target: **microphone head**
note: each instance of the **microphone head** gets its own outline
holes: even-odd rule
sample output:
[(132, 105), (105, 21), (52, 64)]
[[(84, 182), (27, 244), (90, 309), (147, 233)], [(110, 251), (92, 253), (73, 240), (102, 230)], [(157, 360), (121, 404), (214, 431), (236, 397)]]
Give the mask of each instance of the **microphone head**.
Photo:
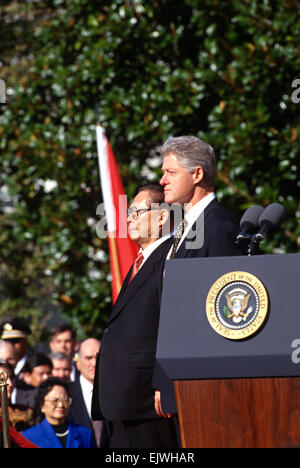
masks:
[(284, 208), (281, 204), (275, 203), (268, 205), (260, 216), (259, 219), (259, 226), (261, 229), (264, 225), (268, 225), (272, 230), (281, 224), (283, 220), (285, 215), (285, 210)]
[(255, 231), (258, 226), (259, 221), (260, 217), (264, 210), (264, 208), (260, 206), (256, 205), (252, 205), (254, 206), (249, 207), (243, 215), (241, 219), (240, 224), (242, 230), (245, 226), (253, 232)]

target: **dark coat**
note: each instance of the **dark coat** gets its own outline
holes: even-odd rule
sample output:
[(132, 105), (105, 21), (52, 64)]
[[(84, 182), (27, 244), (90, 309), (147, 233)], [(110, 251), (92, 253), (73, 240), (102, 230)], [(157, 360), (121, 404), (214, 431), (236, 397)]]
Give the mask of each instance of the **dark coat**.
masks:
[(128, 284), (132, 268), (125, 279), (121, 290), (108, 321), (102, 340), (99, 357), (97, 363), (94, 387), (92, 409), (92, 418), (96, 420), (105, 418), (109, 421), (136, 419), (158, 418), (154, 408), (154, 392), (152, 380), (155, 363), (160, 307), (162, 275), (161, 267), (172, 244), (172, 237), (158, 246), (146, 261), (132, 281)]
[[(174, 259), (183, 259), (205, 257), (236, 256), (242, 254), (235, 245), (234, 241), (239, 231), (239, 227), (231, 213), (224, 208), (215, 197), (205, 209), (203, 214), (196, 221), (183, 241), (180, 245), (175, 255)], [(161, 390), (162, 406), (165, 412), (173, 413), (177, 412), (175, 395), (172, 381), (170, 381), (160, 367), (156, 366), (153, 378), (153, 385)], [(197, 238), (195, 244), (191, 244), (195, 237), (197, 233)], [(194, 232), (194, 236), (190, 235)], [(178, 285), (173, 286), (178, 288)]]
[(72, 397), (72, 404), (70, 408), (70, 412), (68, 418), (71, 421), (75, 423), (88, 428), (92, 430), (96, 439), (97, 441), (99, 436), (100, 440), (99, 448), (104, 448), (108, 447), (108, 443), (109, 439), (105, 422), (101, 422), (101, 427), (97, 427), (97, 430), (100, 431), (100, 434), (95, 435), (95, 429), (89, 416), (84, 399), (80, 382), (79, 377), (75, 381), (70, 383), (70, 389)]
[[(225, 209), (215, 198), (209, 204), (204, 211), (204, 216), (196, 221), (189, 232), (177, 251), (174, 258), (189, 258), (210, 257), (231, 256), (242, 255), (234, 243), (236, 237), (239, 231), (238, 225), (230, 212)], [(197, 242), (192, 246), (194, 238), (197, 232)]]
[(76, 423), (89, 428), (92, 429), (92, 425), (89, 416), (85, 403), (79, 379), (78, 377), (75, 381), (69, 384), (72, 398), (72, 404), (70, 408), (69, 417), (70, 420)]
[(25, 382), (21, 379), (17, 381), (16, 386), (16, 404), (22, 405), (26, 406), (30, 408), (34, 408), (35, 406), (35, 402), (38, 389), (37, 388), (25, 383)]

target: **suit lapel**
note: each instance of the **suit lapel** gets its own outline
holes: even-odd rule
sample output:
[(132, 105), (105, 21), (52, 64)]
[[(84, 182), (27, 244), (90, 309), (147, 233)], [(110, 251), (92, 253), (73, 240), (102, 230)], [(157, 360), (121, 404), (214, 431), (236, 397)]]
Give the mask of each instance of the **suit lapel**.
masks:
[(113, 312), (114, 310), (114, 309), (119, 307), (119, 303), (123, 295), (126, 290), (127, 285), (129, 280), (130, 279), (133, 267), (133, 264), (132, 264), (123, 282), (119, 293), (116, 301), (114, 305)]
[(128, 302), (131, 298), (140, 288), (147, 280), (152, 274), (157, 263), (161, 262), (167, 254), (172, 243), (172, 237), (158, 246), (146, 261), (140, 270), (129, 284), (128, 283), (131, 274), (132, 266), (125, 279), (121, 290), (108, 322), (109, 324), (118, 315)]
[[(185, 248), (186, 240), (191, 242), (192, 240), (191, 238), (187, 239), (187, 236), (186, 236), (179, 248), (174, 258), (184, 258), (188, 256), (190, 251), (190, 249)], [(218, 203), (217, 199), (215, 197), (209, 204), (205, 209), (204, 212), (204, 222), (208, 214)], [(197, 226), (197, 219), (194, 224), (191, 227), (187, 234), (192, 230), (196, 233), (195, 229)], [(204, 230), (204, 225), (203, 228)]]
[(73, 399), (76, 403), (73, 409), (73, 410), (75, 414), (74, 421), (76, 421), (75, 417), (80, 418), (81, 418), (81, 420), (80, 424), (81, 424), (87, 427), (90, 427), (90, 420), (87, 409), (85, 403), (79, 379), (73, 383), (72, 388), (72, 393)]

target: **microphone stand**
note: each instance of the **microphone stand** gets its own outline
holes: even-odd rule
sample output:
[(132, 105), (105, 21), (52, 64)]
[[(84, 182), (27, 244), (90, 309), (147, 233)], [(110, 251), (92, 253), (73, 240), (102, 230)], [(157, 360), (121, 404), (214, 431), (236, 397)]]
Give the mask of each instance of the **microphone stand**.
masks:
[(236, 240), (236, 244), (241, 250), (243, 252), (248, 256), (256, 255), (260, 255), (261, 253), (259, 248), (259, 244), (262, 239), (257, 239), (255, 235), (247, 235), (245, 236), (240, 238)]
[(254, 255), (258, 255), (261, 253), (259, 247), (260, 240), (259, 240), (253, 235), (250, 240), (247, 247), (247, 255), (249, 256)]

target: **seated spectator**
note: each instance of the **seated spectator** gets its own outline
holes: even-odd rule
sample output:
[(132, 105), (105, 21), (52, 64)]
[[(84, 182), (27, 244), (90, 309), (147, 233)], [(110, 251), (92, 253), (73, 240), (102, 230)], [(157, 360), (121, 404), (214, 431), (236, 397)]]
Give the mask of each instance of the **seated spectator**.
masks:
[[(51, 337), (49, 343), (49, 345), (51, 352), (61, 352), (67, 355), (72, 359), (73, 359), (75, 351), (76, 345), (76, 333), (74, 329), (70, 325), (66, 324), (60, 324), (51, 329)], [(76, 375), (76, 369), (75, 364), (76, 363), (72, 362), (72, 370), (70, 378), (74, 382)]]
[(22, 435), (41, 448), (95, 448), (95, 445), (92, 431), (89, 429), (69, 421), (68, 417), (70, 406), (72, 401), (68, 384), (60, 379), (52, 377), (43, 382), (40, 386), (38, 390), (36, 402), (36, 408), (37, 416), (44, 417), (43, 421), (39, 424), (25, 431)]
[[(9, 422), (13, 428), (20, 432), (30, 427), (34, 424), (33, 409), (30, 408), (23, 405), (13, 404), (11, 402), (11, 398), (13, 390), (14, 384), (14, 376), (13, 367), (9, 363), (0, 361), (0, 372), (5, 372), (7, 376), (7, 392), (8, 408)], [(2, 412), (0, 407), (0, 416), (2, 416)]]
[(52, 362), (53, 367), (52, 370), (52, 376), (55, 377), (60, 378), (66, 382), (70, 382), (70, 377), (72, 369), (72, 361), (70, 357), (63, 353), (59, 352), (52, 352), (49, 356)]
[(51, 376), (52, 368), (52, 363), (50, 359), (45, 355), (41, 353), (38, 353), (28, 358), (22, 372), (20, 379), (16, 383), (16, 403), (26, 405), (33, 409), (35, 400), (36, 390), (40, 384)]
[(73, 402), (71, 407), (69, 416), (72, 421), (76, 423), (92, 429), (95, 437), (97, 447), (108, 447), (108, 437), (105, 422), (101, 421), (91, 421), (91, 404), (97, 355), (100, 349), (100, 342), (96, 339), (90, 338), (83, 341), (80, 346), (78, 353), (77, 364), (76, 362), (77, 368), (80, 373), (79, 378), (72, 382), (70, 386)]

